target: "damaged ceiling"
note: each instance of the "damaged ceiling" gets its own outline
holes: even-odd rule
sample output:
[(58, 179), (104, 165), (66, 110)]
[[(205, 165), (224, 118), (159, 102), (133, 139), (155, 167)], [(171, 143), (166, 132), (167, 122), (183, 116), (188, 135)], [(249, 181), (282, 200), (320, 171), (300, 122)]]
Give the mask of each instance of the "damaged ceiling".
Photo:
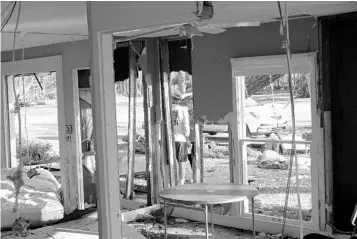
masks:
[[(18, 32), (28, 32), (25, 36), (25, 48), (58, 43), (63, 42), (68, 42), (88, 39), (87, 12), (86, 2), (48, 2), (44, 1), (40, 2), (30, 2), (22, 2), (22, 7), (20, 20), (18, 28)], [(262, 23), (277, 21), (278, 14), (276, 2), (230, 2), (219, 1), (213, 2), (214, 14), (213, 19), (199, 23), (199, 26), (205, 25), (206, 31), (210, 31), (214, 33), (221, 32), (219, 29), (233, 27), (237, 24), (246, 24), (248, 21), (248, 26), (256, 26)], [(289, 15), (301, 16), (304, 17), (330, 15), (348, 12), (357, 11), (357, 2), (323, 1), (325, 2), (288, 2), (288, 9)], [(1, 34), (1, 51), (7, 51), (12, 49), (13, 34), (17, 10), (15, 10), (14, 14)], [(146, 31), (159, 30), (157, 29), (118, 32), (116, 35), (120, 37), (129, 37), (144, 33), (144, 37), (152, 37), (178, 35), (180, 30), (176, 29), (172, 29), (165, 31), (160, 31), (154, 34), (145, 35)], [(130, 18), (136, 18), (138, 15), (123, 14), (121, 8), (125, 2), (101, 2), (101, 8), (113, 8), (111, 12), (118, 10), (119, 17), (125, 18), (125, 22), (130, 22)], [(154, 8), (142, 8), (137, 11), (145, 15), (149, 18), (154, 15), (158, 15)], [(170, 12), (169, 8), (171, 3), (166, 3), (167, 12), (158, 14), (165, 14), (165, 20)], [(2, 12), (10, 2), (8, 1), (2, 1), (1, 6)], [(15, 49), (22, 48), (22, 44), (18, 36)], [(194, 5), (190, 2), (180, 2), (181, 5), (189, 5), (191, 9)], [(136, 2), (126, 2), (124, 6), (135, 5), (136, 7)], [(192, 9), (191, 13), (193, 18), (197, 9)], [(112, 18), (103, 14), (102, 19)], [(150, 4), (162, 4), (159, 2), (150, 2)], [(119, 24), (118, 29), (123, 29)], [(164, 25), (164, 22), (158, 24)]]

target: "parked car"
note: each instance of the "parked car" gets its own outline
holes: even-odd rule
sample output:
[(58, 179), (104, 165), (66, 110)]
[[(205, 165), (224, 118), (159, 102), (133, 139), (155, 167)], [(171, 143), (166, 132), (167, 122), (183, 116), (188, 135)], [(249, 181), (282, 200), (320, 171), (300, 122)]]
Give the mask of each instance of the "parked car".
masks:
[[(251, 98), (250, 97), (246, 99), (245, 113), (246, 129), (247, 136), (255, 135), (268, 134), (275, 132), (279, 129), (283, 129), (287, 127), (287, 120), (283, 116), (283, 115), (273, 108), (266, 105), (260, 104)], [(219, 132), (228, 132), (228, 127), (224, 125), (205, 125), (203, 128), (203, 132), (211, 135), (215, 135)], [(187, 93), (189, 94), (185, 94), (182, 101), (185, 102), (192, 98), (192, 93)]]

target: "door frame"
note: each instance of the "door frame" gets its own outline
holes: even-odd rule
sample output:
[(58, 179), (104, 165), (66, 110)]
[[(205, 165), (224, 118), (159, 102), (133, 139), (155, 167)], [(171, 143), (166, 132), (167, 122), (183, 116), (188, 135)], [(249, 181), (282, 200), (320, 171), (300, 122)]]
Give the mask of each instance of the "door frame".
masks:
[[(321, 126), (321, 119), (317, 100), (319, 86), (318, 88), (317, 52), (300, 54), (292, 54), (291, 61), (292, 68), (294, 72), (310, 72), (311, 112), (312, 139), (311, 150), (311, 171), (312, 217), (311, 222), (305, 222), (303, 227), (317, 230), (322, 229), (325, 224), (325, 212), (321, 206), (325, 204), (324, 146), (323, 144), (324, 132)], [(286, 74), (287, 70), (287, 66), (286, 55), (273, 55), (269, 56), (240, 58), (231, 58), (233, 92), (234, 124), (232, 127), (234, 154), (232, 155), (233, 175), (234, 182), (241, 183), (247, 183), (247, 175), (246, 158), (244, 152), (244, 140), (245, 128), (244, 117), (242, 117), (243, 108), (241, 103), (245, 92), (242, 88), (244, 84), (242, 76), (253, 75), (274, 74), (281, 73)], [(234, 210), (236, 216), (247, 219), (251, 218), (251, 213), (245, 213), (247, 206), (245, 202), (235, 205)], [(256, 219), (273, 222), (277, 229), (281, 229), (282, 220), (268, 216), (256, 215)], [(286, 224), (298, 227), (299, 221), (287, 219)]]
[(46, 57), (29, 59), (17, 61), (3, 62), (1, 64), (1, 70), (2, 79), (4, 80), (6, 76), (19, 74), (30, 73), (52, 72), (55, 71), (56, 73), (57, 102), (58, 124), (59, 150), (60, 156), (61, 178), (61, 186), (64, 198), (64, 208), (71, 208), (70, 203), (69, 192), (71, 183), (65, 181), (69, 180), (68, 175), (71, 175), (68, 159), (68, 153), (65, 132), (65, 112), (64, 89), (63, 80), (62, 59), (62, 55), (56, 55), (54, 56)]
[(76, 163), (77, 172), (78, 176), (77, 181), (78, 195), (77, 204), (79, 210), (84, 210), (85, 208), (84, 197), (84, 188), (83, 167), (82, 160), (83, 156), (82, 151), (81, 137), (80, 106), (79, 98), (78, 73), (79, 70), (90, 70), (90, 68), (88, 67), (85, 67), (81, 68), (76, 68), (72, 70), (72, 75), (73, 81), (72, 79), (73, 97), (73, 101), (74, 123), (73, 128), (76, 135), (75, 150), (78, 159)]

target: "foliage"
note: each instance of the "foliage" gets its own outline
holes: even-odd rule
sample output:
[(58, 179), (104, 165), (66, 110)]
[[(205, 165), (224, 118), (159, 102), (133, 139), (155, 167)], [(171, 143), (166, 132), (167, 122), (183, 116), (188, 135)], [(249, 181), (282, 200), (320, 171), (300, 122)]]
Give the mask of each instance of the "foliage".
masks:
[[(299, 98), (308, 98), (310, 97), (308, 85), (307, 81), (308, 82), (310, 74), (308, 73), (304, 74), (296, 73), (297, 74), (292, 74), (293, 86), (294, 95), (295, 95)], [(277, 93), (288, 93), (288, 76), (289, 75), (285, 74), (271, 84), (267, 85), (254, 93), (256, 95), (268, 94)], [(248, 76), (248, 80), (250, 79)]]
[(300, 76), (296, 79), (295, 84), (295, 88), (296, 94), (298, 97), (299, 98), (308, 98), (310, 97), (308, 85), (307, 80), (309, 80), (309, 78), (305, 75), (300, 74)]
[[(20, 101), (27, 102), (41, 101), (48, 100), (52, 100), (56, 99), (57, 95), (56, 90), (57, 89), (56, 84), (56, 73), (41, 73), (36, 75), (41, 84), (43, 91), (41, 88), (35, 77), (36, 76), (31, 75), (22, 77), (15, 77), (15, 83), (16, 93)], [(24, 90), (25, 92), (25, 98), (24, 95)]]
[(39, 141), (35, 140), (28, 140), (28, 141), (24, 138), (22, 138), (22, 144), (21, 148), (17, 147), (17, 154), (20, 156), (27, 156), (27, 152), (30, 156), (30, 159), (34, 161), (34, 162), (48, 160), (52, 159), (54, 157), (52, 149), (52, 145), (48, 142)]

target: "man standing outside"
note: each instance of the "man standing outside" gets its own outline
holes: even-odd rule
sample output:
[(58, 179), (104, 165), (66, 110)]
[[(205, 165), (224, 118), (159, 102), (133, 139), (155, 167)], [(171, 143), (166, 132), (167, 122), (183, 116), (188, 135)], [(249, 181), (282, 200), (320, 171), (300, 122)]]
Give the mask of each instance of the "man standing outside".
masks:
[(189, 115), (187, 107), (184, 107), (180, 105), (182, 98), (182, 93), (174, 88), (172, 91), (172, 117), (174, 129), (174, 134), (175, 146), (176, 158), (178, 162), (179, 168), (179, 184), (182, 185), (185, 183), (185, 165), (187, 161), (188, 155), (188, 147), (190, 144), (189, 135), (190, 137), (190, 132)]

